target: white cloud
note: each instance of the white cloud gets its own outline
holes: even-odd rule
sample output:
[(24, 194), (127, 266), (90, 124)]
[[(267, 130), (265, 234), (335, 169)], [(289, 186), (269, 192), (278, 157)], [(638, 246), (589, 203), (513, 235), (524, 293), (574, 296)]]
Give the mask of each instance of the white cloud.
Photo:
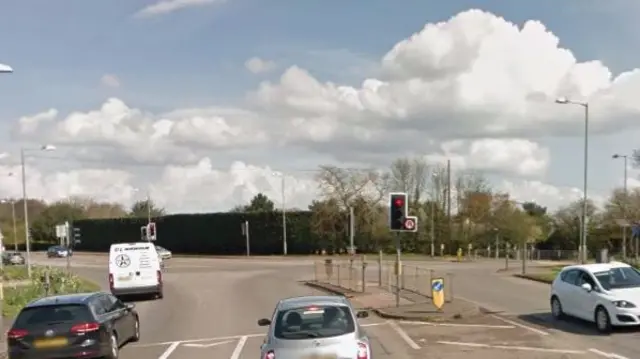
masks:
[(106, 74), (101, 77), (101, 84), (104, 86), (113, 88), (117, 88), (121, 86), (121, 83), (119, 79), (116, 75), (110, 74)]
[(145, 7), (139, 11), (134, 15), (137, 17), (149, 17), (162, 15), (177, 11), (183, 9), (191, 7), (196, 7), (226, 2), (226, 0), (161, 0)]
[[(265, 81), (247, 95), (246, 104), (233, 108), (220, 106), (181, 109), (159, 114), (132, 107), (120, 99), (110, 98), (99, 109), (78, 111), (64, 116), (54, 110), (20, 119), (17, 129), (22, 138), (77, 146), (72, 156), (168, 166), (161, 174), (137, 173), (168, 203), (184, 203), (173, 207), (182, 209), (201, 208), (206, 202), (229, 203), (242, 200), (262, 187), (272, 192), (272, 178), (264, 175), (240, 176), (240, 172), (267, 173), (273, 168), (286, 168), (291, 161), (311, 169), (322, 163), (385, 167), (398, 156), (421, 155), (435, 162), (450, 158), (456, 168), (484, 170), (508, 179), (504, 188), (510, 188), (521, 197), (538, 196), (543, 205), (575, 197), (575, 189), (554, 187), (544, 183), (552, 153), (539, 138), (558, 136), (582, 136), (583, 118), (579, 108), (554, 104), (554, 98), (561, 96), (592, 102), (591, 131), (592, 136), (639, 127), (640, 104), (635, 100), (640, 89), (640, 72), (635, 70), (613, 77), (610, 70), (598, 61), (579, 62), (570, 51), (559, 47), (559, 39), (536, 20), (518, 26), (487, 12), (468, 10), (440, 23), (428, 24), (418, 32), (397, 43), (380, 60), (380, 70), (357, 86), (326, 81), (297, 66), (285, 70), (276, 82)], [(158, 14), (205, 1), (164, 1), (144, 14)], [(234, 160), (253, 163), (256, 170), (215, 170), (222, 158), (227, 166)], [(265, 70), (264, 60), (256, 58), (247, 61), (247, 67), (254, 72)], [(300, 184), (299, 202), (309, 197), (311, 184)]]
[(276, 66), (275, 62), (267, 60), (262, 59), (258, 57), (252, 57), (245, 62), (246, 69), (255, 74), (265, 73), (274, 70)]
[(13, 72), (13, 68), (11, 66), (4, 64), (0, 63), (0, 73), (7, 72)]

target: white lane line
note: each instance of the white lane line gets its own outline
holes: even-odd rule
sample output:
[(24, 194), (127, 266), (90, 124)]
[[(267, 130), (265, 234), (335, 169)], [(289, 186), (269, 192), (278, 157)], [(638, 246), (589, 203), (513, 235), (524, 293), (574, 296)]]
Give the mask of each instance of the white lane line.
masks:
[(234, 340), (227, 340), (225, 341), (217, 342), (206, 344), (191, 343), (187, 343), (183, 344), (183, 346), (188, 347), (207, 348), (211, 347), (218, 346), (234, 342)]
[(589, 351), (593, 353), (604, 357), (610, 359), (629, 359), (629, 358), (613, 353), (608, 353), (598, 350), (599, 349), (590, 348)]
[(383, 325), (387, 325), (389, 323), (387, 322), (376, 322), (378, 323), (374, 323), (360, 324), (361, 327), (371, 327)]
[(421, 348), (401, 327), (394, 321), (389, 320), (388, 323), (398, 334), (412, 349), (417, 350)]
[(437, 343), (441, 344), (450, 345), (471, 347), (480, 348), (494, 349), (515, 350), (525, 351), (544, 352), (550, 353), (569, 354), (586, 354), (586, 351), (572, 350), (542, 348), (519, 346), (492, 345), (477, 343), (457, 342), (445, 341), (438, 341)]
[(549, 333), (539, 329), (529, 326), (510, 320), (501, 317), (497, 315), (491, 315), (492, 317), (504, 322), (521, 328), (535, 333), (541, 335), (545, 336), (549, 335)]
[(182, 342), (174, 342), (164, 351), (158, 359), (168, 359), (171, 354), (175, 351), (180, 344)]
[(247, 336), (244, 336), (239, 339), (238, 343), (231, 356), (230, 359), (238, 359), (245, 345), (248, 338)]
[(420, 325), (432, 326), (455, 327), (485, 328), (488, 329), (514, 329), (518, 327), (512, 325), (495, 325), (475, 324), (453, 323), (438, 323), (430, 322), (408, 321), (398, 321), (402, 324), (421, 326)]
[(235, 339), (239, 339), (243, 337), (251, 338), (256, 337), (262, 337), (266, 335), (266, 333), (261, 333), (259, 334), (236, 335), (230, 336), (214, 337), (194, 339), (183, 340), (151, 343), (137, 344), (131, 345), (131, 347), (148, 347), (159, 346), (172, 345), (175, 343), (194, 343), (208, 341), (213, 341)]

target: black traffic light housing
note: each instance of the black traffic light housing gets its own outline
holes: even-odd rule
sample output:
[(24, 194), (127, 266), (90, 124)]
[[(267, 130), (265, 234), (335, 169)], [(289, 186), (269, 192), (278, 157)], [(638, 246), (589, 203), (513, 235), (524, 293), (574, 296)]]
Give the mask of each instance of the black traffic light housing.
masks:
[(389, 217), (390, 220), (389, 225), (391, 231), (405, 231), (404, 222), (407, 216), (408, 212), (407, 193), (390, 193), (389, 198), (389, 206), (390, 210)]

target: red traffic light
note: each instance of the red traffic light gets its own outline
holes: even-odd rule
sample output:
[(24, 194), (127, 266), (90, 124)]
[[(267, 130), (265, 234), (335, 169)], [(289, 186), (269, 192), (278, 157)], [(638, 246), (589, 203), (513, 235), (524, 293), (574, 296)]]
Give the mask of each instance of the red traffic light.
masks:
[(400, 198), (396, 198), (394, 202), (395, 206), (400, 207), (402, 207), (404, 205), (404, 201)]

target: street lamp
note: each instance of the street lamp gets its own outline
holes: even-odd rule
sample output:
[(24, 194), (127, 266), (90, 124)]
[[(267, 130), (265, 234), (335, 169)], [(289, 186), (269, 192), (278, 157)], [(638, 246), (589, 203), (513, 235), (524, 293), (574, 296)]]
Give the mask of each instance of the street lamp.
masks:
[(30, 279), (32, 273), (31, 269), (30, 250), (30, 233), (29, 229), (28, 208), (27, 202), (26, 181), (25, 158), (25, 152), (34, 151), (53, 151), (57, 148), (52, 145), (44, 145), (39, 148), (26, 148), (22, 147), (20, 151), (21, 161), (22, 183), (23, 200), (24, 212), (25, 234), (26, 259), (27, 265), (27, 271)]
[(282, 205), (282, 211), (283, 243), (283, 255), (287, 255), (288, 251), (287, 239), (286, 216), (286, 206), (285, 183), (285, 177), (284, 173), (273, 172), (272, 174), (275, 176), (281, 177), (281, 183)]
[[(430, 235), (431, 239), (430, 250), (430, 254), (432, 258), (435, 256), (435, 218), (436, 202), (436, 198), (435, 196), (431, 199), (430, 214)], [(432, 173), (432, 178), (434, 182), (437, 181), (438, 175), (437, 173)]]
[(580, 259), (580, 263), (586, 263), (587, 251), (587, 212), (588, 208), (587, 203), (588, 171), (588, 149), (589, 127), (589, 104), (586, 102), (580, 102), (572, 101), (565, 97), (561, 97), (555, 100), (556, 104), (571, 105), (576, 105), (584, 108), (584, 161), (583, 184), (583, 202), (582, 215), (581, 232), (579, 249)]
[[(147, 188), (146, 193), (146, 201), (147, 213), (148, 223), (151, 223), (151, 201), (150, 192)], [(136, 188), (133, 188), (133, 192), (135, 193), (140, 192), (140, 189)]]
[[(626, 252), (627, 248), (626, 227), (628, 225), (626, 221), (627, 219), (627, 212), (628, 192), (627, 188), (628, 176), (627, 171), (628, 155), (613, 154), (612, 159), (618, 159), (622, 158), (624, 166), (624, 186), (623, 184), (624, 192), (624, 201), (622, 210), (623, 214), (623, 218), (624, 222), (622, 227), (623, 231), (623, 236), (622, 241), (623, 239), (622, 254), (623, 258), (627, 258), (627, 254)], [(638, 249), (636, 244), (636, 248), (635, 252), (637, 257)]]

